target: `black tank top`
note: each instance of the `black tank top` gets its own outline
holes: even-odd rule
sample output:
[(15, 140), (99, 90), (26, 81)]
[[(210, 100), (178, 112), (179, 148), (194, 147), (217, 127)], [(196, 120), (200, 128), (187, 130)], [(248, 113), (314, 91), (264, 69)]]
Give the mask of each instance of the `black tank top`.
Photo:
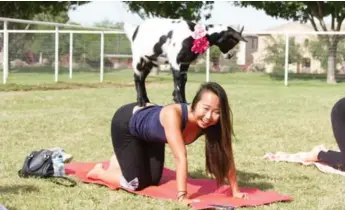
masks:
[[(140, 139), (151, 142), (167, 142), (167, 138), (166, 138), (164, 129), (160, 122), (159, 116), (163, 106), (153, 105), (155, 106), (149, 106), (142, 109), (134, 113), (129, 123), (129, 132), (134, 136)], [(188, 118), (188, 104), (183, 103), (181, 104), (182, 112), (182, 125), (181, 130), (183, 131), (186, 125)]]

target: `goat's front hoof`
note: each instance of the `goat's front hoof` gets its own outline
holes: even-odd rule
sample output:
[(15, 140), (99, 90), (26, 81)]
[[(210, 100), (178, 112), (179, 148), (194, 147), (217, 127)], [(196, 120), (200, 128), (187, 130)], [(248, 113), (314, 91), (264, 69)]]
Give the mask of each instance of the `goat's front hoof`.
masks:
[(147, 103), (151, 103), (149, 101), (145, 100), (138, 100), (137, 102), (137, 106), (142, 107), (146, 107)]
[(187, 103), (185, 99), (179, 98), (175, 98), (173, 99), (175, 103)]
[(139, 107), (145, 107), (146, 105), (145, 101), (144, 103), (142, 102), (138, 102), (137, 105)]

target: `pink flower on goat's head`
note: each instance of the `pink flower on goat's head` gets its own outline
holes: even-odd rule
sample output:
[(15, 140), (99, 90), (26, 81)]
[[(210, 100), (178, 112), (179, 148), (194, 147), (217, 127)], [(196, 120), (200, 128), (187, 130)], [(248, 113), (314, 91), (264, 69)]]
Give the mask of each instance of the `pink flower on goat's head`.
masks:
[(209, 46), (209, 42), (206, 37), (201, 37), (203, 38), (196, 39), (194, 40), (193, 45), (191, 49), (191, 51), (197, 54), (201, 54), (205, 52), (208, 48)]
[(206, 27), (204, 25), (200, 24), (196, 24), (194, 28), (194, 33), (193, 31), (192, 37), (195, 39), (199, 39), (205, 36), (206, 36)]

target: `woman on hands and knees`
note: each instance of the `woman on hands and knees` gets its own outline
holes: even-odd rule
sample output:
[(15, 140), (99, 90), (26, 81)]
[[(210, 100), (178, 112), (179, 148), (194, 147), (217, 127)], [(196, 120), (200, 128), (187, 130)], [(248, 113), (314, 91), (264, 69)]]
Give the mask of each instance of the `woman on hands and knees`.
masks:
[(97, 165), (89, 172), (87, 176), (92, 179), (99, 179), (109, 183), (117, 184), (122, 187), (131, 190), (140, 190), (152, 185), (158, 185), (162, 175), (164, 165), (165, 149), (166, 143), (170, 147), (174, 156), (176, 168), (177, 188), (177, 199), (186, 203), (192, 202), (188, 199), (187, 182), (188, 168), (186, 146), (184, 146), (192, 143), (202, 135), (205, 135), (206, 145), (205, 153), (206, 157), (206, 166), (207, 172), (214, 176), (218, 184), (222, 184), (226, 177), (231, 187), (232, 195), (235, 197), (244, 198), (246, 194), (240, 192), (237, 181), (236, 170), (233, 156), (232, 145), (232, 118), (227, 96), (225, 90), (218, 84), (213, 82), (209, 82), (201, 85), (194, 98), (192, 104), (172, 104), (164, 106), (152, 105), (140, 109), (136, 109), (136, 103), (127, 104), (118, 109), (113, 117), (111, 125), (111, 134), (115, 155), (111, 159), (109, 166), (105, 171), (101, 165)]
[(324, 147), (320, 146), (316, 147), (306, 155), (305, 162), (323, 162), (329, 165), (334, 168), (345, 171), (345, 97), (336, 102), (332, 109), (331, 114), (331, 120), (333, 133), (336, 141), (340, 150), (340, 152), (330, 150), (326, 150)]

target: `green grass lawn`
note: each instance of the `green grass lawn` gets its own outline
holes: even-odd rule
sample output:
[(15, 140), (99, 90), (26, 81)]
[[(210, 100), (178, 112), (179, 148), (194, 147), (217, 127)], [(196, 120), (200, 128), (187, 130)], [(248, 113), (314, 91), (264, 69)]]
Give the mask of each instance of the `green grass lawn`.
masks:
[[(0, 85), (0, 132), (1, 136), (0, 147), (0, 202), (10, 209), (60, 209), (155, 209), (188, 209), (181, 204), (132, 195), (123, 191), (112, 191), (102, 186), (79, 183), (75, 188), (68, 188), (43, 180), (18, 178), (17, 172), (21, 167), (28, 152), (41, 148), (62, 147), (74, 156), (74, 161), (100, 161), (108, 159), (113, 153), (110, 136), (110, 122), (115, 110), (125, 103), (135, 101), (132, 71), (105, 72), (104, 83), (100, 84), (98, 72), (76, 72), (70, 82), (66, 73), (60, 74), (61, 82), (55, 84), (53, 70), (49, 73), (26, 72), (10, 73), (8, 85)], [(286, 88), (282, 80), (272, 80), (268, 75), (251, 73), (211, 74), (209, 78), (222, 84), (227, 91), (234, 116), (234, 128), (237, 139), (234, 143), (235, 158), (241, 187), (254, 187), (263, 190), (271, 190), (292, 196), (295, 201), (284, 203), (276, 203), (251, 209), (287, 209), (291, 210), (302, 209), (344, 209), (345, 191), (345, 178), (338, 175), (323, 174), (316, 167), (299, 165), (292, 163), (279, 163), (263, 161), (262, 157), (265, 153), (281, 151), (292, 152), (306, 151), (318, 144), (324, 144), (332, 148), (336, 148), (329, 119), (331, 106), (344, 95), (345, 84), (328, 85), (322, 80), (312, 80), (296, 79), (289, 82), (290, 86)], [(157, 76), (149, 76), (147, 88), (151, 101), (163, 104), (171, 103), (172, 81), (170, 73), (162, 73)], [(204, 177), (204, 139), (200, 138), (196, 143), (188, 146), (189, 172), (196, 177)], [(205, 80), (205, 74), (190, 73), (188, 77), (187, 90), (187, 99), (191, 100), (200, 83)], [(171, 151), (167, 148), (166, 167), (174, 168)]]

